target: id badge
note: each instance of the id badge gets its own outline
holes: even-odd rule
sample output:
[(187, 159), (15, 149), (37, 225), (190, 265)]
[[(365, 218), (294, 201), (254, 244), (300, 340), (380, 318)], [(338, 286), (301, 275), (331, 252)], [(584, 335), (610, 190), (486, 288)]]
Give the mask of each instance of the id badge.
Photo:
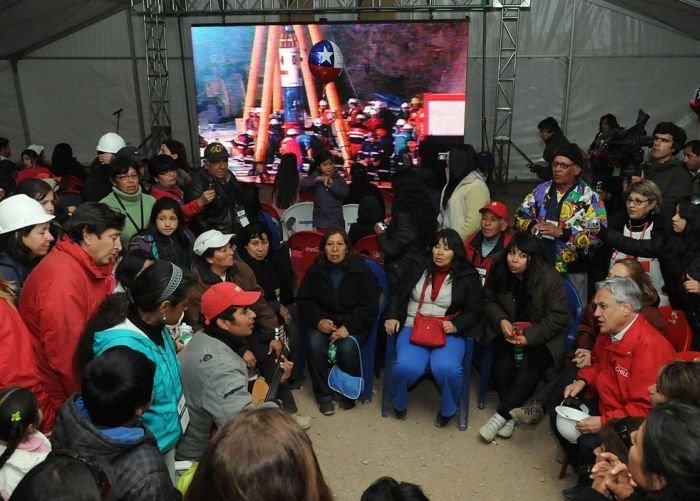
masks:
[(182, 395), (179, 400), (177, 406), (182, 433), (184, 434), (190, 422), (190, 418), (184, 395)]
[(241, 226), (245, 228), (246, 227), (250, 224), (245, 211), (244, 209), (239, 209), (236, 214), (239, 220)]
[(486, 273), (487, 275), (486, 269), (482, 267), (475, 267), (479, 275), (479, 277), (481, 281), (482, 287), (484, 286), (486, 278)]

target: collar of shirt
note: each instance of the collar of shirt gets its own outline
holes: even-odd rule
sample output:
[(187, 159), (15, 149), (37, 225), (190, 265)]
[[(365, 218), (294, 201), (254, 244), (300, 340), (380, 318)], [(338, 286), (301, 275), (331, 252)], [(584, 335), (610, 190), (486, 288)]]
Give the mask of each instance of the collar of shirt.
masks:
[(625, 326), (620, 332), (612, 336), (610, 336), (611, 340), (612, 343), (616, 343), (621, 341), (626, 333), (634, 322), (635, 322), (639, 314), (637, 314), (630, 323)]

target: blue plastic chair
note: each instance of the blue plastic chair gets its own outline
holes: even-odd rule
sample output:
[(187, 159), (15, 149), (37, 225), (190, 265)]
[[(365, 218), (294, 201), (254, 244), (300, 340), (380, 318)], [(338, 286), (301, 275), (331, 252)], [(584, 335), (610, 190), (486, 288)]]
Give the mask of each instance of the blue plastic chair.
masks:
[[(562, 278), (565, 288), (572, 318), (572, 324), (569, 330), (567, 331), (564, 354), (568, 353), (572, 351), (576, 332), (582, 316), (582, 303), (575, 287), (569, 280)], [(484, 409), (486, 396), (488, 391), (491, 369), (493, 361), (493, 351), (492, 346), (488, 345), (483, 347), (481, 362), (481, 376), (479, 388), (478, 409)]]
[[(460, 431), (466, 431), (468, 424), (468, 419), (471, 383), (471, 367), (474, 350), (474, 339), (470, 337), (465, 338), (465, 351), (462, 363), (462, 387), (459, 404), (458, 415), (458, 425)], [(389, 384), (391, 377), (392, 368), (396, 358), (396, 335), (388, 336), (387, 337), (382, 398), (382, 417), (387, 418), (391, 404), (389, 390)], [(426, 374), (430, 373), (429, 366)]]
[(569, 353), (573, 350), (575, 335), (582, 316), (582, 308), (583, 308), (581, 300), (575, 287), (570, 281), (564, 278), (563, 280), (565, 287), (570, 310), (572, 317), (572, 324), (567, 334), (565, 345), (565, 354)]
[(374, 365), (376, 348), (377, 332), (384, 314), (388, 306), (389, 293), (388, 286), (388, 282), (383, 268), (377, 263), (369, 259), (363, 259), (366, 264), (374, 274), (377, 280), (378, 286), (381, 291), (379, 299), (379, 306), (377, 318), (370, 332), (370, 336), (361, 349), (362, 368), (364, 380), (364, 390), (359, 399), (365, 403), (371, 403), (374, 379)]

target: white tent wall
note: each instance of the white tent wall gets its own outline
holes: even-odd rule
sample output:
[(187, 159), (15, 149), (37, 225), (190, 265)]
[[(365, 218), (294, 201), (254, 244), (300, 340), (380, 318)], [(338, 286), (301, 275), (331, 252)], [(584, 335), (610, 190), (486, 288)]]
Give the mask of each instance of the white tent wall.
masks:
[[(649, 130), (658, 121), (671, 120), (685, 127), (690, 138), (700, 137), (700, 129), (687, 104), (691, 93), (699, 83), (700, 42), (650, 19), (641, 17), (601, 0), (532, 0), (532, 8), (521, 13), (512, 140), (532, 158), (540, 156), (544, 147), (537, 136), (536, 124), (549, 114), (561, 121), (569, 138), (586, 148), (596, 131), (600, 115), (613, 112), (623, 125), (631, 125), (640, 107), (651, 115)], [(50, 152), (57, 142), (70, 142), (78, 159), (88, 163), (94, 156), (99, 135), (116, 127), (115, 110), (123, 108), (119, 132), (130, 143), (138, 145), (151, 128), (145, 74), (145, 45), (141, 15), (123, 11), (26, 55), (18, 63), (18, 72), (31, 142), (44, 144)], [(167, 33), (170, 103), (173, 136), (188, 145), (197, 138), (190, 32), (191, 24), (275, 22), (275, 16), (227, 16), (198, 18), (167, 18)], [(472, 12), (470, 28), (466, 140), (479, 148), (481, 143), (482, 34), (482, 12)], [(0, 136), (10, 137), (16, 158), (25, 141), (11, 66), (8, 61), (0, 61)], [(486, 108), (488, 139), (492, 137), (500, 10), (487, 13)], [(511, 156), (510, 179), (532, 178), (523, 161), (514, 151)], [(129, 38), (129, 15), (132, 21), (133, 51)], [(436, 12), (435, 19), (450, 15)], [(452, 18), (465, 15), (454, 12)], [(180, 43), (185, 55), (183, 64)]]

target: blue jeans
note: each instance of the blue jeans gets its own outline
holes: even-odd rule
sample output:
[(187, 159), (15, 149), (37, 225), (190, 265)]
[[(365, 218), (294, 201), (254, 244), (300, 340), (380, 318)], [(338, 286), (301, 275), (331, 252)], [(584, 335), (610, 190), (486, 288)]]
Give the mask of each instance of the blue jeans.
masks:
[(396, 344), (396, 359), (391, 373), (390, 392), (393, 408), (399, 411), (407, 410), (408, 396), (408, 389), (416, 383), (429, 366), (441, 393), (441, 400), (440, 411), (443, 416), (448, 417), (453, 416), (457, 412), (462, 386), (462, 365), (465, 349), (465, 342), (462, 338), (450, 335), (446, 336), (446, 345), (440, 348), (430, 348), (410, 343), (411, 327), (403, 327), (397, 335)]
[[(332, 401), (333, 392), (328, 385), (328, 377), (330, 370), (327, 356), (330, 336), (315, 329), (309, 332), (309, 358), (308, 363), (310, 376), (314, 393), (318, 403)], [(351, 340), (346, 338), (335, 343), (337, 347), (336, 364), (345, 372), (354, 376), (361, 375), (360, 356), (356, 344)]]

